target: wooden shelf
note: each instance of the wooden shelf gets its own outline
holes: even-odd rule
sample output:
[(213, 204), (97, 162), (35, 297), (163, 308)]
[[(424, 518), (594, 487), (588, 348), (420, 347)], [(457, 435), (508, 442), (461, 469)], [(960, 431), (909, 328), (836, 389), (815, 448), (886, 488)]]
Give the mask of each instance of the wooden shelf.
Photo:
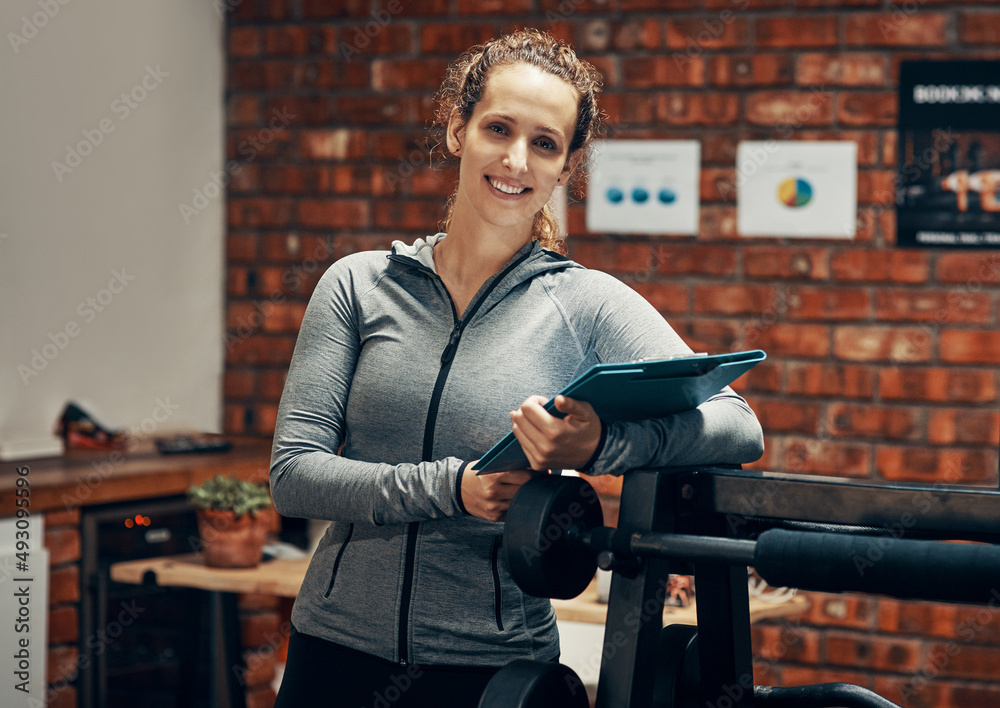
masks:
[[(140, 584), (144, 582), (148, 573), (152, 573), (158, 585), (190, 587), (216, 591), (269, 594), (284, 597), (294, 597), (299, 590), (310, 559), (277, 559), (264, 562), (255, 568), (239, 569), (223, 569), (206, 567), (199, 553), (180, 556), (163, 557), (121, 562), (111, 566), (111, 578), (118, 582)], [(601, 624), (605, 624), (608, 605), (597, 602), (597, 583), (593, 581), (579, 597), (569, 600), (552, 600), (559, 620)], [(798, 614), (808, 609), (808, 600), (797, 594), (787, 602), (773, 603), (756, 598), (750, 599), (750, 618), (753, 623), (763, 619)], [(665, 607), (664, 612), (664, 624), (685, 624), (696, 625), (696, 601), (685, 607)]]

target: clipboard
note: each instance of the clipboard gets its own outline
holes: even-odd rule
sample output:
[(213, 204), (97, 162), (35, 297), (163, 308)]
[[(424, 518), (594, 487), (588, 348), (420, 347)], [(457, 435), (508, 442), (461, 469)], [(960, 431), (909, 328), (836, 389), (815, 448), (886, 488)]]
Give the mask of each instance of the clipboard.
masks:
[[(767, 357), (761, 349), (714, 355), (701, 355), (594, 365), (558, 393), (565, 396), (590, 403), (604, 422), (630, 421), (661, 417), (695, 408)], [(478, 474), (483, 474), (529, 468), (529, 464), (515, 436), (511, 431), (480, 458)], [(554, 396), (543, 407), (558, 418), (564, 415), (555, 409)]]

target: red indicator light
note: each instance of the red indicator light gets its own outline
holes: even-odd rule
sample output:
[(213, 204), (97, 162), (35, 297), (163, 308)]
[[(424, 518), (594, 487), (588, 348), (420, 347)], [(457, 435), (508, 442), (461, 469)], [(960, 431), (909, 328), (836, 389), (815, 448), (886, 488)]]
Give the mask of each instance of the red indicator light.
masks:
[(127, 528), (132, 528), (134, 524), (133, 520), (131, 518), (127, 518), (124, 523)]
[(143, 517), (143, 525), (148, 526), (152, 525), (151, 524), (151, 519), (148, 517)]

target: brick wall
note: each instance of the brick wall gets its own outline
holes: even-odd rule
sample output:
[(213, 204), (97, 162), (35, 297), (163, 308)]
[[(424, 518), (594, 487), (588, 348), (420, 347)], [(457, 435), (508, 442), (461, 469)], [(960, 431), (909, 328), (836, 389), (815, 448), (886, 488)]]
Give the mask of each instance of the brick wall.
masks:
[[(225, 427), (231, 433), (271, 434), (283, 378), (307, 298), (324, 267), (344, 254), (435, 232), (454, 175), (428, 169), (424, 127), (446, 62), (467, 46), (517, 26), (538, 26), (566, 39), (604, 72), (611, 137), (698, 139), (702, 143), (701, 224), (698, 237), (619, 237), (585, 232), (583, 204), (569, 207), (571, 255), (584, 264), (608, 270), (634, 286), (700, 351), (761, 347), (770, 357), (739, 386), (765, 425), (768, 449), (756, 468), (876, 480), (997, 484), (1000, 256), (993, 252), (894, 250), (895, 94), (899, 61), (910, 58), (1000, 58), (1000, 15), (992, 2), (853, 0), (379, 0), (230, 0), (228, 4), (228, 167), (219, 181), (228, 187), (228, 305)], [(1000, 620), (971, 608), (854, 596), (815, 595), (808, 617), (755, 628), (759, 681), (790, 684), (846, 677), (912, 706), (986, 705), (1000, 700)], [(858, 144), (858, 236), (852, 241), (740, 238), (736, 232), (734, 153), (739, 139), (850, 139)]]

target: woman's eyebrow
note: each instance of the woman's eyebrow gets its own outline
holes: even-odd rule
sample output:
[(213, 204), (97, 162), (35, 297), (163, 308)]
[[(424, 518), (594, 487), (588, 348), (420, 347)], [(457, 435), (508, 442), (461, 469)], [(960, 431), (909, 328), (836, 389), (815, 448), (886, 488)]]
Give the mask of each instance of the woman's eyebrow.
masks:
[[(550, 134), (557, 138), (561, 139), (564, 138), (563, 132), (557, 128), (543, 124), (535, 126), (537, 131)], [(508, 122), (517, 126), (518, 122), (517, 119), (507, 114), (499, 113), (493, 113), (485, 117), (490, 118), (497, 118)]]

